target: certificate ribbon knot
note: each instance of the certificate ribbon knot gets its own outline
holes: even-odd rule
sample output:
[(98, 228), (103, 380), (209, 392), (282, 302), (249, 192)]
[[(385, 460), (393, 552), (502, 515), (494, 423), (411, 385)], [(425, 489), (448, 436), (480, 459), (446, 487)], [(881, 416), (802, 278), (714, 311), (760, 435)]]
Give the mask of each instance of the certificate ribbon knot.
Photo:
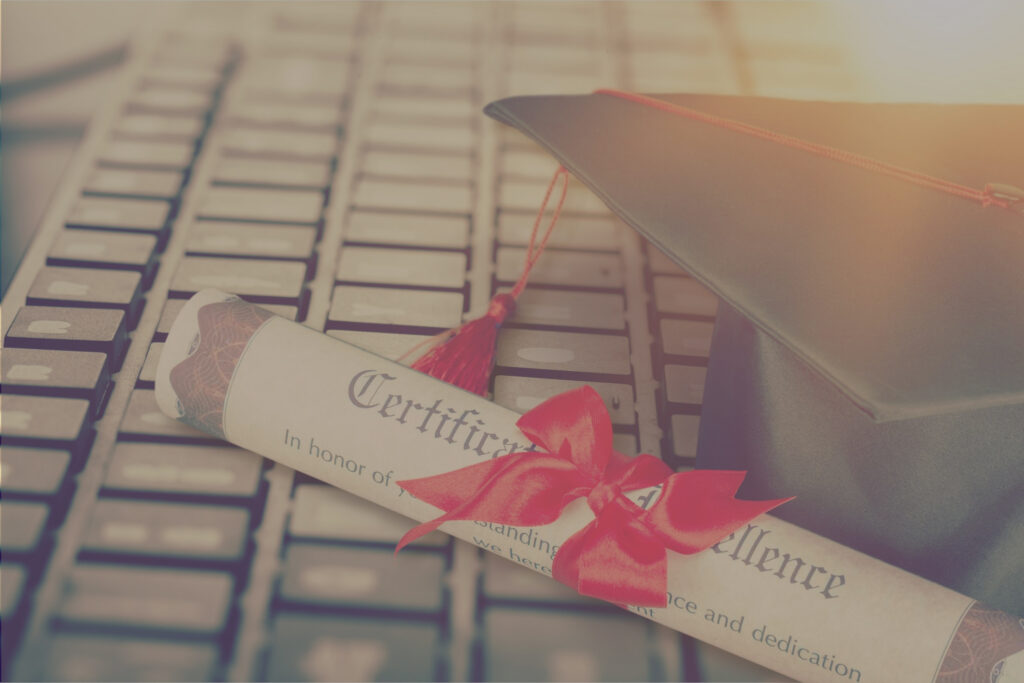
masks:
[[(563, 542), (552, 560), (552, 574), (557, 580), (586, 595), (622, 604), (662, 607), (666, 606), (667, 550), (686, 555), (706, 549), (752, 519), (789, 499), (750, 501), (734, 498), (746, 472), (725, 470), (699, 470), (675, 473), (659, 459), (646, 454), (631, 458), (613, 450), (611, 420), (596, 390), (586, 386), (555, 396), (523, 415), (516, 424), (539, 450), (513, 453), (435, 476), (397, 482), (410, 494), (445, 511), (442, 515), (410, 530), (399, 542), (396, 551), (449, 521), (466, 520), (518, 526), (537, 526), (553, 523), (571, 502), (584, 497), (595, 518)], [(642, 508), (623, 494), (656, 486), (662, 490), (649, 509)]]

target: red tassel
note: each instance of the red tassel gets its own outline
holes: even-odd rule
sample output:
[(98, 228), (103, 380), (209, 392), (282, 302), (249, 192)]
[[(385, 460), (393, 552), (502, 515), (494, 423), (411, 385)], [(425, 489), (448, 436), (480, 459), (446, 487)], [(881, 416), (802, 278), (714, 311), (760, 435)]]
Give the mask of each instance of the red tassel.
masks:
[[(485, 315), (439, 335), (431, 340), (435, 345), (412, 364), (412, 368), (477, 394), (486, 395), (493, 366), (497, 333), (505, 319), (514, 312), (517, 298), (525, 288), (529, 274), (545, 247), (559, 216), (566, 197), (568, 178), (566, 169), (560, 166), (552, 177), (533, 226), (523, 270), (518, 281), (510, 292), (497, 294), (492, 300)], [(562, 179), (561, 192), (550, 222), (541, 241), (537, 243), (538, 230), (554, 188), (559, 179)]]

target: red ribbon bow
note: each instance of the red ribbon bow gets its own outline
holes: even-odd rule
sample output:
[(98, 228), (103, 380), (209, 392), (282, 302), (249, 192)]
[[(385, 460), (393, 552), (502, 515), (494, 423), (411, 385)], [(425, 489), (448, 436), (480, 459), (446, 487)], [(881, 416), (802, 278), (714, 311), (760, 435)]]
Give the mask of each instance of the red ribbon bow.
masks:
[[(631, 458), (613, 450), (611, 420), (597, 392), (587, 385), (551, 398), (522, 416), (516, 426), (543, 451), (514, 453), (436, 476), (397, 482), (407, 492), (445, 511), (442, 516), (413, 528), (399, 542), (397, 550), (451, 520), (471, 520), (522, 526), (546, 525), (556, 520), (569, 502), (584, 496), (596, 518), (563, 542), (553, 560), (552, 576), (580, 593), (618, 603), (664, 607), (666, 603), (667, 549), (687, 555), (706, 549), (748, 521), (790, 499), (747, 501), (733, 497), (745, 475), (744, 471), (703, 470), (675, 473), (661, 461), (647, 454)], [(643, 510), (622, 493), (662, 484), (661, 494), (649, 510)]]

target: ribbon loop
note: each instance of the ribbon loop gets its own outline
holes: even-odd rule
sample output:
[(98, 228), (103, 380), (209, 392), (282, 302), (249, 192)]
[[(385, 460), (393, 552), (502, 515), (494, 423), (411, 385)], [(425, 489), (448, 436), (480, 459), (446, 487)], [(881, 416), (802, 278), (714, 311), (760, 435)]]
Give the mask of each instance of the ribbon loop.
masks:
[[(687, 555), (707, 548), (758, 515), (785, 501), (745, 501), (734, 498), (745, 472), (708, 470), (676, 473), (654, 457), (646, 454), (632, 459), (613, 450), (610, 418), (599, 395), (589, 385), (551, 398), (521, 417), (517, 425), (534, 444), (548, 452), (515, 453), (432, 477), (397, 482), (405, 491), (445, 511), (440, 517), (414, 528), (401, 539), (396, 550), (448, 521), (469, 520), (527, 526), (546, 525), (556, 520), (571, 501), (583, 497), (594, 514), (594, 519), (562, 543), (552, 562), (553, 577), (583, 594), (619, 603), (663, 607), (666, 603), (667, 548)], [(660, 485), (663, 491), (649, 511), (630, 501), (623, 493)]]

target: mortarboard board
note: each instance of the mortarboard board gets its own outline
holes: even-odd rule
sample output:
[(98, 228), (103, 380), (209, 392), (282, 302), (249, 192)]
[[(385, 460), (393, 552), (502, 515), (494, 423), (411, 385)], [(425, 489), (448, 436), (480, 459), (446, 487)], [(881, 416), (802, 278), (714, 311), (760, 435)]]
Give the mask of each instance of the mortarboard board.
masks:
[[(701, 467), (736, 467), (750, 470), (744, 492), (753, 497), (797, 495), (778, 515), (1016, 614), (1024, 613), (1024, 299), (1024, 214), (975, 202), (813, 154), (605, 94), (513, 98), (491, 103), (485, 113), (523, 131), (543, 146), (617, 214), (721, 298), (702, 409), (698, 461)], [(995, 183), (1024, 187), (1024, 110), (1014, 106), (823, 103), (705, 95), (666, 95), (659, 99), (860, 154), (972, 187)]]

